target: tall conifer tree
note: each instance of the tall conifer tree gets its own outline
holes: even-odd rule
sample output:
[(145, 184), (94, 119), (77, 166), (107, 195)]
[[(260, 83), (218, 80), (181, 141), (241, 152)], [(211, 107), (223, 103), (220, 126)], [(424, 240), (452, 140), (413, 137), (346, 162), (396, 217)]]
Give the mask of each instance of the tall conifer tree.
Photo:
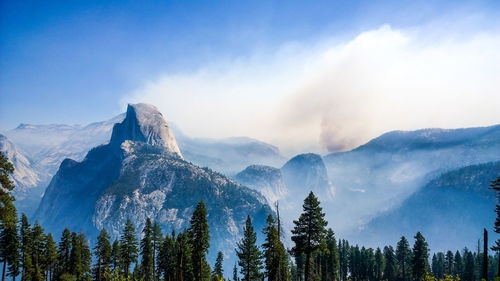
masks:
[(300, 256), (301, 254), (305, 254), (305, 281), (311, 281), (312, 273), (311, 267), (312, 263), (312, 254), (319, 249), (325, 237), (327, 221), (324, 218), (325, 214), (322, 212), (322, 208), (320, 207), (320, 203), (312, 190), (304, 201), (303, 207), (303, 211), (298, 220), (294, 221), (295, 226), (292, 232), (292, 240), (295, 244), (292, 250), (295, 256)]
[(474, 281), (475, 279), (475, 266), (474, 257), (472, 253), (470, 251), (466, 250), (465, 252), (464, 250), (464, 258), (463, 256), (464, 263), (463, 280), (466, 281)]
[(14, 172), (14, 166), (2, 152), (0, 152), (0, 205), (0, 228), (3, 228), (5, 219), (10, 217), (14, 217), (12, 211), (16, 209), (11, 207), (13, 206), (14, 197), (10, 193), (15, 187), (10, 177)]
[(23, 281), (30, 280), (33, 274), (34, 270), (32, 260), (32, 234), (31, 227), (28, 220), (27, 216), (23, 212), (21, 219), (21, 226), (20, 230), (21, 242), (21, 261), (22, 273), (21, 280)]
[(140, 244), (141, 252), (141, 265), (142, 279), (145, 281), (152, 281), (153, 277), (153, 270), (154, 258), (152, 238), (153, 230), (151, 221), (148, 217), (142, 232), (143, 233), (143, 237)]
[(337, 247), (337, 243), (335, 237), (334, 231), (331, 228), (327, 230), (326, 239), (326, 243), (327, 253), (325, 262), (326, 266), (325, 271), (326, 281), (335, 281), (339, 280), (339, 274), (338, 274), (340, 266), (339, 259), (339, 252)]
[(104, 227), (97, 238), (97, 242), (94, 248), (94, 254), (96, 258), (96, 263), (94, 266), (94, 280), (99, 281), (104, 280), (105, 272), (109, 271), (112, 261), (111, 262), (112, 247), (109, 241), (110, 237)]
[(138, 250), (138, 242), (135, 233), (135, 229), (130, 219), (127, 219), (124, 230), (121, 237), (120, 242), (120, 246), (121, 262), (123, 266), (125, 277), (127, 280), (130, 273), (130, 268), (131, 264), (137, 262), (139, 248)]
[(82, 249), (81, 245), (80, 240), (77, 233), (72, 231), (71, 236), (71, 242), (70, 263), (70, 273), (75, 276), (76, 280), (78, 281), (83, 279), (83, 272)]
[(385, 263), (384, 274), (384, 278), (389, 281), (395, 281), (397, 278), (396, 259), (393, 247), (391, 246), (388, 246), (384, 247), (384, 257)]
[(463, 261), (460, 252), (457, 250), (454, 257), (454, 264), (453, 268), (454, 270), (453, 275), (457, 275), (461, 278), (463, 278)]
[(276, 223), (274, 219), (270, 213), (267, 218), (267, 223), (263, 230), (265, 237), (265, 243), (262, 245), (265, 268), (265, 274), (269, 281), (274, 281), (279, 280), (280, 274), (280, 267), (282, 258), (280, 256), (280, 242), (277, 228), (275, 224)]
[(377, 248), (374, 258), (375, 258), (375, 271), (374, 269), (375, 280), (379, 281), (383, 279), (384, 276), (383, 275), (385, 267), (385, 261), (384, 257), (380, 248)]
[(410, 280), (411, 280), (411, 270), (412, 252), (411, 252), (409, 244), (407, 240), (403, 235), (397, 245), (396, 252), (396, 257), (398, 268), (398, 272), (399, 280), (405, 281)]
[(415, 243), (413, 247), (412, 271), (414, 280), (418, 281), (422, 280), (427, 272), (428, 266), (428, 260), (429, 256), (427, 244), (423, 236), (419, 231), (415, 236)]
[(153, 278), (154, 280), (158, 280), (157, 268), (157, 263), (158, 263), (157, 259), (163, 238), (160, 225), (159, 226), (158, 222), (154, 221), (152, 231), (152, 235), (153, 255)]
[(114, 272), (117, 271), (120, 273), (122, 273), (122, 265), (121, 260), (122, 258), (120, 245), (118, 240), (115, 240), (112, 245), (111, 248), (111, 263), (112, 269)]
[(217, 255), (216, 261), (214, 265), (213, 276), (223, 280), (224, 279), (223, 274), (223, 263), (224, 257), (222, 252), (220, 250)]
[(51, 233), (48, 233), (45, 240), (44, 253), (45, 260), (44, 265), (44, 269), (46, 273), (45, 273), (47, 277), (47, 280), (50, 281), (54, 280), (54, 273), (58, 258), (58, 253), (56, 244), (53, 238)]
[(68, 228), (65, 228), (62, 233), (61, 240), (58, 247), (58, 261), (59, 259), (58, 265), (59, 263), (58, 270), (58, 275), (61, 275), (65, 273), (70, 273), (71, 271), (70, 261), (71, 249), (71, 234)]
[(32, 229), (31, 234), (32, 235), (31, 242), (32, 243), (31, 250), (33, 267), (34, 269), (32, 277), (32, 281), (41, 281), (43, 278), (43, 266), (45, 257), (44, 255), (45, 241), (46, 237), (43, 229), (40, 225), (38, 221), (36, 221)]
[(178, 281), (190, 281), (195, 280), (193, 267), (194, 269), (195, 265), (193, 263), (192, 254), (193, 248), (190, 239), (190, 234), (186, 230), (177, 236), (176, 247), (177, 266), (176, 271)]
[(83, 232), (79, 232), (78, 237), (79, 245), (81, 249), (82, 271), (82, 280), (85, 281), (90, 281), (92, 278), (91, 266), (92, 260), (92, 255), (88, 241), (86, 237)]
[(254, 281), (261, 280), (262, 275), (260, 271), (262, 268), (262, 261), (261, 259), (262, 255), (256, 243), (257, 237), (253, 227), (252, 222), (250, 216), (247, 216), (246, 224), (244, 228), (244, 235), (241, 241), (237, 243), (236, 253), (239, 259), (238, 264), (241, 268), (240, 272), (243, 276), (243, 281)]
[(176, 252), (176, 236), (174, 230), (171, 235), (166, 235), (162, 243), (161, 244), (158, 256), (158, 272), (162, 274), (164, 281), (174, 281), (176, 278), (177, 250)]
[[(20, 272), (20, 238), (18, 233), (17, 220), (17, 213), (15, 208), (13, 204), (9, 204), (2, 209), (7, 213), (2, 214), (2, 219), (0, 222), (0, 244), (1, 262), (3, 262), (2, 281), (6, 280), (5, 279), (6, 271), (8, 271), (8, 275), (13, 277), (13, 280)], [(7, 269), (7, 263), (9, 266)]]
[(188, 231), (189, 235), (192, 245), (192, 255), (194, 272), (195, 280), (198, 281), (206, 280), (210, 278), (211, 275), (205, 276), (206, 266), (207, 264), (206, 259), (206, 255), (208, 252), (210, 236), (209, 235), (209, 230), (207, 218), (207, 211), (204, 202), (200, 201), (197, 205), (193, 214), (190, 221), (191, 226)]

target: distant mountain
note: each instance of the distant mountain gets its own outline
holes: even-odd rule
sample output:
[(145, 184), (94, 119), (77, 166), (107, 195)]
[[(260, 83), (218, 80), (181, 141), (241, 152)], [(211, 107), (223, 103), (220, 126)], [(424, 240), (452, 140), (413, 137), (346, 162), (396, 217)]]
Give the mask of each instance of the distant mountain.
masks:
[(426, 129), (414, 131), (397, 131), (386, 133), (351, 151), (330, 154), (324, 157), (330, 180), (336, 188), (336, 199), (328, 204), (328, 209), (331, 214), (329, 219), (333, 224), (338, 225), (341, 232), (347, 232), (362, 226), (380, 214), (398, 206), (402, 201), (411, 195), (420, 187), (437, 176), (445, 172), (466, 166), (490, 162), (500, 161), (500, 125), (487, 127), (448, 130), (444, 129)]
[(91, 148), (105, 143), (109, 138), (114, 124), (122, 121), (124, 117), (124, 113), (106, 121), (97, 122), (86, 125), (65, 125), (59, 124), (43, 125), (21, 124), (16, 128), (5, 133), (13, 143), (32, 159), (34, 165), (34, 169), (50, 178), (54, 175), (62, 161), (66, 158), (74, 159), (79, 161), (83, 159), (86, 154)]
[(426, 238), (433, 251), (441, 251), (451, 249), (459, 249), (465, 246), (472, 248), (476, 245), (478, 239), (482, 237), (482, 229), (487, 228), (491, 234), (496, 215), (494, 211), (496, 203), (495, 192), (488, 189), (491, 181), (497, 178), (500, 174), (500, 161), (491, 163), (469, 166), (444, 173), (429, 182), (408, 198), (398, 207), (374, 219), (355, 235), (355, 240), (361, 240), (370, 245), (380, 245), (382, 241), (394, 245), (401, 236), (412, 237), (417, 231), (421, 231)]
[(173, 126), (173, 130), (186, 160), (203, 167), (208, 167), (229, 176), (234, 175), (246, 167), (253, 164), (272, 166), (281, 166), (287, 159), (280, 154), (279, 148), (258, 140), (246, 137), (236, 137), (220, 139), (196, 138), (192, 138), (184, 135), (178, 127)]
[(31, 160), (18, 150), (16, 146), (8, 139), (4, 135), (0, 134), (0, 149), (9, 160), (9, 161), (13, 163), (15, 170), (11, 178), (13, 181), (16, 187), (13, 192), (16, 199), (15, 204), (18, 209), (30, 215), (34, 212), (43, 193), (44, 188), (41, 187), (41, 185), (48, 182), (48, 178), (42, 174), (41, 174), (34, 168)]
[(261, 165), (251, 165), (236, 175), (234, 178), (236, 181), (244, 185), (252, 188), (259, 191), (263, 195), (265, 196), (269, 203), (273, 203), (284, 198), (288, 195), (288, 190), (284, 182), (281, 170), (273, 167)]
[(291, 194), (295, 197), (301, 198), (302, 201), (307, 196), (310, 191), (312, 191), (323, 200), (333, 200), (335, 194), (335, 190), (329, 181), (326, 167), (321, 156), (313, 153), (309, 153), (307, 154), (301, 154), (294, 157), (287, 162), (281, 169), (285, 183)]
[(254, 190), (240, 185), (218, 173), (206, 168), (200, 168), (184, 160), (169, 126), (155, 107), (143, 104), (129, 105), (124, 122), (115, 125), (110, 142), (90, 150), (82, 162), (65, 159), (50, 184), (34, 217), (49, 231), (59, 234), (66, 226), (72, 229), (80, 229), (95, 239), (100, 228), (105, 228), (114, 239), (118, 236), (127, 218), (131, 219), (139, 232), (142, 228), (146, 218), (158, 221), (164, 231), (181, 230), (189, 225), (189, 220), (196, 204), (202, 199), (206, 204), (211, 237), (210, 260), (215, 260), (216, 250), (223, 250), (228, 260), (232, 260), (235, 244), (241, 237), (247, 214), (253, 218), (256, 230), (260, 233), (267, 215), (272, 212), (264, 197)]

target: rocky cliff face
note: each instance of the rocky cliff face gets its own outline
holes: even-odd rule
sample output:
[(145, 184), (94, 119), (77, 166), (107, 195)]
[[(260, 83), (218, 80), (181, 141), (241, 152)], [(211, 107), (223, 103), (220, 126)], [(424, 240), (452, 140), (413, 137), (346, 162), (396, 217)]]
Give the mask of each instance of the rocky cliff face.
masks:
[(291, 193), (300, 198), (305, 198), (310, 191), (312, 191), (324, 201), (328, 201), (333, 200), (335, 193), (334, 187), (329, 181), (325, 165), (321, 156), (313, 153), (306, 154), (301, 154), (294, 157), (287, 162), (281, 169), (285, 183)]
[(244, 185), (252, 188), (259, 191), (263, 195), (265, 196), (269, 203), (273, 203), (284, 198), (288, 195), (288, 190), (284, 183), (282, 174), (280, 169), (268, 166), (260, 165), (251, 165), (239, 173), (235, 176), (235, 180), (240, 183)]
[(30, 215), (33, 213), (37, 206), (44, 189), (40, 186), (47, 181), (47, 177), (37, 171), (33, 164), (33, 162), (20, 151), (8, 138), (1, 134), (0, 135), (0, 149), (14, 166), (15, 170), (11, 178), (14, 182), (15, 188), (12, 194), (15, 196), (16, 200), (14, 203), (19, 210)]
[(15, 166), (15, 170), (12, 179), (15, 185), (19, 189), (34, 187), (37, 185), (40, 180), (40, 177), (37, 172), (33, 169), (31, 161), (17, 149), (17, 147), (10, 141), (4, 135), (0, 134), (0, 149), (9, 160)]
[(118, 123), (114, 126), (110, 142), (111, 145), (120, 145), (127, 140), (146, 143), (147, 144), (164, 148), (167, 152), (179, 157), (183, 158), (173, 134), (169, 126), (157, 108), (151, 105), (145, 104), (136, 104), (134, 105), (129, 105), (127, 109), (126, 116), (122, 123)]
[(35, 216), (46, 229), (57, 234), (65, 227), (86, 232), (91, 237), (95, 237), (101, 228), (105, 228), (113, 238), (117, 238), (127, 218), (132, 220), (139, 234), (147, 217), (159, 222), (164, 232), (174, 229), (178, 231), (188, 226), (194, 208), (200, 200), (204, 201), (207, 208), (211, 239), (210, 259), (215, 260), (216, 250), (224, 250), (226, 257), (231, 258), (236, 243), (242, 235), (242, 230), (247, 214), (253, 218), (256, 230), (260, 232), (268, 214), (272, 212), (264, 197), (258, 193), (206, 168), (201, 168), (183, 160), (174, 138), (166, 122), (158, 111), (152, 106), (140, 105), (130, 105), (126, 117), (122, 123), (115, 125), (111, 140), (108, 144), (97, 147), (90, 151), (82, 162), (65, 159), (49, 185)]

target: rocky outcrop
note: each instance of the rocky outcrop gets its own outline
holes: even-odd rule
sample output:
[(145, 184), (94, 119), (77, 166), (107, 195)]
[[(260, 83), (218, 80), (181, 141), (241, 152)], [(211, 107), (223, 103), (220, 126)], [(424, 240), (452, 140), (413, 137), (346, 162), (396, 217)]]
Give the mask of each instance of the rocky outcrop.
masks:
[(235, 176), (235, 180), (240, 183), (244, 185), (252, 188), (259, 191), (271, 204), (286, 197), (288, 193), (288, 191), (284, 183), (282, 175), (281, 170), (273, 167), (261, 165), (251, 165), (239, 173)]
[(127, 140), (141, 142), (154, 146), (158, 146), (163, 148), (168, 152), (181, 158), (182, 156), (173, 134), (169, 126), (162, 115), (154, 105), (141, 104), (129, 104), (127, 110), (125, 118), (123, 122), (115, 124), (111, 138), (110, 144), (115, 145), (120, 145)]

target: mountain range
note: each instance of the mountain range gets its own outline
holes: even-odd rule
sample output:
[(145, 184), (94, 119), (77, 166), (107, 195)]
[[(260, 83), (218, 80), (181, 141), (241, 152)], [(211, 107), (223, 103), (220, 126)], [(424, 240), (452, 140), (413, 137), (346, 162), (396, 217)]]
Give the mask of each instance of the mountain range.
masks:
[(147, 218), (158, 222), (164, 233), (169, 233), (173, 230), (180, 231), (189, 226), (190, 218), (197, 203), (203, 199), (206, 206), (211, 239), (209, 255), (209, 260), (215, 260), (217, 251), (223, 251), (228, 261), (234, 261), (234, 249), (241, 236), (247, 215), (251, 215), (256, 230), (260, 232), (271, 209), (262, 195), (233, 181), (226, 177), (207, 168), (201, 168), (184, 160), (171, 129), (161, 114), (154, 106), (143, 104), (135, 104), (128, 107), (126, 115), (123, 121), (114, 125), (109, 143), (92, 148), (81, 162), (67, 159), (62, 162), (60, 168), (52, 179), (34, 216), (48, 232), (61, 233), (64, 227), (81, 230), (94, 240), (101, 228), (105, 228), (113, 239), (118, 238), (127, 219), (131, 219), (137, 230), (139, 235)]
[[(63, 160), (67, 158), (80, 162), (91, 148), (107, 143), (111, 136), (114, 124), (121, 122), (125, 117), (125, 113), (105, 121), (92, 123), (87, 125), (75, 125), (55, 124), (45, 125), (21, 124), (14, 129), (6, 131), (0, 138), (0, 148), (5, 152), (11, 155), (16, 154), (19, 159), (23, 158), (27, 164), (16, 165), (16, 178), (31, 177), (30, 183), (15, 180), (17, 188), (15, 194), (17, 199), (16, 204), (19, 210), (31, 216), (37, 207), (45, 190), (51, 179), (55, 174)], [(275, 146), (247, 137), (236, 137), (223, 139), (193, 138), (186, 135), (176, 126), (172, 124), (171, 129), (176, 137), (177, 143), (185, 160), (202, 167), (208, 167), (226, 175), (233, 175), (250, 164), (281, 165), (287, 160)]]
[[(302, 200), (311, 189), (319, 196), (329, 224), (339, 236), (361, 244), (376, 246), (386, 243), (393, 244), (400, 235), (412, 236), (419, 229), (431, 243), (431, 248), (441, 249), (445, 246), (451, 249), (473, 246), (481, 234), (477, 231), (480, 227), (493, 228), (492, 192), (487, 189), (488, 183), (498, 175), (500, 156), (500, 125), (476, 128), (454, 129), (426, 129), (414, 131), (395, 131), (384, 134), (353, 150), (323, 156), (310, 153), (296, 155), (288, 160), (281, 155), (277, 147), (246, 137), (219, 139), (194, 138), (184, 135), (178, 127), (166, 123), (164, 119), (151, 123), (151, 118), (136, 118), (142, 114), (159, 113), (156, 108), (145, 105), (131, 105), (126, 113), (105, 121), (86, 125), (20, 125), (0, 138), (0, 146), (13, 160), (17, 170), (14, 175), (20, 196), (16, 203), (22, 211), (34, 211), (47, 185), (44, 198), (35, 217), (49, 226), (57, 224), (52, 217), (58, 217), (69, 225), (84, 226), (90, 233), (103, 226), (116, 236), (123, 220), (130, 215), (139, 228), (147, 215), (163, 221), (164, 229), (185, 227), (193, 204), (192, 199), (212, 194), (209, 213), (219, 210), (217, 216), (225, 218), (220, 226), (212, 223), (211, 227), (222, 233), (224, 228), (231, 230), (233, 243), (241, 233), (235, 231), (241, 224), (242, 213), (234, 213), (236, 209), (255, 204), (270, 212), (270, 205), (279, 202), (286, 234), (301, 211)], [(435, 230), (441, 225), (439, 219), (445, 214), (449, 221), (458, 224), (464, 212), (481, 216), (468, 227), (456, 227), (461, 234), (454, 239), (442, 240), (443, 233)], [(168, 145), (177, 144), (167, 149), (150, 133), (162, 126), (169, 126), (169, 133), (163, 137)], [(460, 212), (453, 212), (448, 209), (440, 210), (435, 206), (446, 205), (448, 201), (461, 207)], [(77, 208), (82, 217), (74, 219), (66, 214)], [(200, 191), (200, 181), (214, 192)], [(421, 217), (409, 214), (426, 214), (430, 221), (424, 223)], [(83, 198), (76, 208), (70, 204), (77, 198)], [(145, 125), (151, 127), (146, 133), (141, 132)], [(48, 208), (61, 203), (60, 209)], [(66, 204), (63, 200), (68, 197), (72, 199)]]

